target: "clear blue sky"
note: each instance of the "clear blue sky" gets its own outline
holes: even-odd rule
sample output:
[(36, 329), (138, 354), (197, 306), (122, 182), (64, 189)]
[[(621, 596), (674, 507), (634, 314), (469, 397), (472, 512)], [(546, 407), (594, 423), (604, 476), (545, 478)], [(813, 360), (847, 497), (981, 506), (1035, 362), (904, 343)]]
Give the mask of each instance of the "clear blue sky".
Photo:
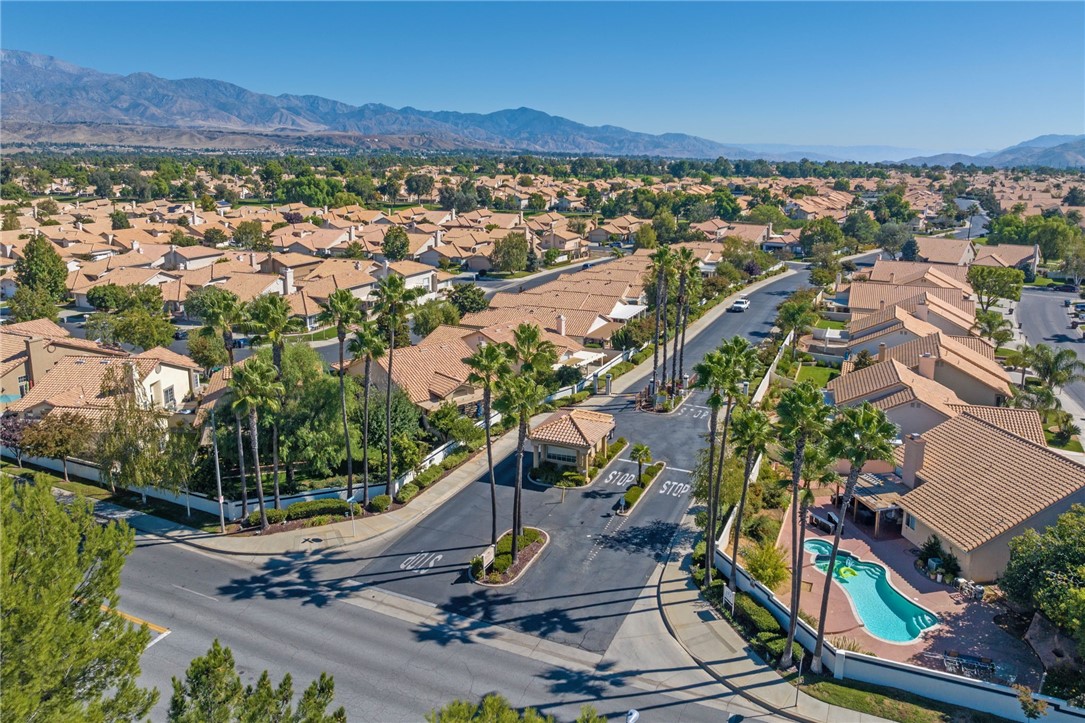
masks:
[(117, 74), (144, 71), (169, 78), (206, 77), (229, 81), (259, 92), (315, 94), (347, 102), (478, 112), (524, 105), (593, 125), (612, 124), (647, 132), (686, 132), (724, 142), (906, 146), (934, 150), (997, 149), (1044, 133), (1085, 133), (1085, 3), (800, 2), (724, 3), (325, 3), (34, 3), (5, 0), (0, 11), (2, 47), (53, 55), (74, 63)]

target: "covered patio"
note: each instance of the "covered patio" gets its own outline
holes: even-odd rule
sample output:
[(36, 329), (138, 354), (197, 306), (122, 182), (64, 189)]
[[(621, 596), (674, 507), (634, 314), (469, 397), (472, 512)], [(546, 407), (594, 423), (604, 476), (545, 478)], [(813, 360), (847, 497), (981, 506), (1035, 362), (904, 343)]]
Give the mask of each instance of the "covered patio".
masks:
[(898, 503), (900, 498), (910, 490), (896, 474), (862, 474), (859, 479), (851, 503), (851, 518), (857, 524), (872, 530), (871, 536), (875, 539), (900, 537), (904, 513)]

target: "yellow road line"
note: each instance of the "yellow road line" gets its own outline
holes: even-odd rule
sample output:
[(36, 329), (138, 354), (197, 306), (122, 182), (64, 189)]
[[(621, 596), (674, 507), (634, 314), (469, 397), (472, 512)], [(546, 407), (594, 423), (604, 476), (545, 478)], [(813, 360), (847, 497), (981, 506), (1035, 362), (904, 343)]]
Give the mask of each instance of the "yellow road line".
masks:
[(111, 609), (103, 604), (102, 609), (113, 613), (138, 626), (146, 625), (148, 629), (160, 635), (170, 632), (170, 629), (163, 627), (116, 609)]

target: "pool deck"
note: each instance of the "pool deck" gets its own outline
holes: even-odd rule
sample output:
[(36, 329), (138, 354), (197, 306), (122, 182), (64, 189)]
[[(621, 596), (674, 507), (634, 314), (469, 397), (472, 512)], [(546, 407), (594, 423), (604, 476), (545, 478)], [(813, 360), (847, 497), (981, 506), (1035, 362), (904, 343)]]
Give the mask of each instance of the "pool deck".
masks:
[[(1017, 682), (1035, 686), (1039, 684), (1042, 666), (1027, 644), (1002, 630), (992, 618), (1004, 610), (999, 604), (960, 599), (953, 588), (931, 580), (914, 568), (916, 556), (909, 551), (915, 546), (900, 537), (875, 541), (848, 519), (844, 527), (841, 548), (867, 562), (877, 562), (886, 568), (889, 582), (904, 596), (939, 617), (938, 625), (927, 630), (914, 642), (901, 644), (883, 640), (868, 633), (854, 612), (848, 595), (838, 583), (831, 586), (826, 624), (826, 639), (844, 637), (856, 641), (863, 650), (883, 658), (943, 670), (941, 659), (924, 657), (924, 653), (944, 653), (951, 650), (966, 655), (991, 658), (997, 664), (1008, 665), (1017, 671)], [(814, 554), (804, 550), (800, 609), (815, 617), (819, 615), (825, 576), (814, 564)], [(788, 513), (780, 533), (779, 544), (790, 552), (792, 528)], [(806, 540), (819, 539), (832, 543), (832, 538), (807, 525)], [(822, 516), (833, 509), (825, 496), (812, 510)], [(788, 599), (784, 589), (782, 599)]]

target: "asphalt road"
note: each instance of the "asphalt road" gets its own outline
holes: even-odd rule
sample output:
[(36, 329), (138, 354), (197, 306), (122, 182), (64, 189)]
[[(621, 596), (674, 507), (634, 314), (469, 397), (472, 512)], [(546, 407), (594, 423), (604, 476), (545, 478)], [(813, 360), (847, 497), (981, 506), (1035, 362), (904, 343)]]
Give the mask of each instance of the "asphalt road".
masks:
[[(1066, 299), (1080, 300), (1079, 295), (1066, 292), (1057, 292), (1024, 287), (1016, 318), (1021, 324), (1021, 330), (1030, 344), (1044, 343), (1053, 346), (1072, 350), (1080, 359), (1085, 360), (1085, 339), (1082, 335), (1082, 328), (1074, 329), (1069, 328), (1069, 317), (1063, 304)], [(1077, 382), (1064, 388), (1063, 394), (1071, 399), (1078, 407), (1080, 415), (1085, 415), (1085, 382)]]

